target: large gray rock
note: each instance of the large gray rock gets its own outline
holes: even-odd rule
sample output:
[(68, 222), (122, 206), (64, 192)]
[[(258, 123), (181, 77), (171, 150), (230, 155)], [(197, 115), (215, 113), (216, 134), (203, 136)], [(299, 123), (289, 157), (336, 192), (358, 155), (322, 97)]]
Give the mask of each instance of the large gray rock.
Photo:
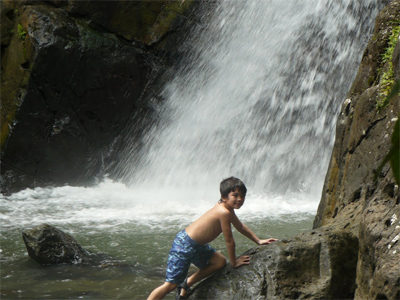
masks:
[(358, 239), (349, 232), (324, 229), (319, 229), (308, 233), (304, 233), (292, 239), (274, 243), (267, 246), (257, 247), (247, 252), (252, 258), (250, 265), (240, 267), (236, 269), (228, 266), (199, 285), (192, 294), (191, 299), (270, 299), (274, 300), (299, 299), (349, 299), (354, 297), (358, 247)]
[(84, 249), (73, 237), (54, 227), (46, 224), (43, 224), (29, 230), (25, 230), (22, 234), (22, 236), (30, 257), (36, 261), (43, 265), (50, 264), (63, 264), (92, 263), (95, 255)]

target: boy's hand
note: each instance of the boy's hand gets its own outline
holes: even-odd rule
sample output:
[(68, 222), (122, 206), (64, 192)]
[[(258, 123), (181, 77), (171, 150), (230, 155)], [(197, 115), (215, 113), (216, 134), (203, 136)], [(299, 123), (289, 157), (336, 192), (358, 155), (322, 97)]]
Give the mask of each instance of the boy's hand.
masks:
[(246, 265), (250, 264), (250, 256), (240, 256), (240, 257), (236, 259), (236, 263), (234, 267), (235, 268), (236, 268), (242, 265)]
[(271, 238), (270, 239), (266, 239), (262, 240), (259, 241), (259, 245), (266, 245), (270, 244), (270, 243), (278, 240), (279, 239)]

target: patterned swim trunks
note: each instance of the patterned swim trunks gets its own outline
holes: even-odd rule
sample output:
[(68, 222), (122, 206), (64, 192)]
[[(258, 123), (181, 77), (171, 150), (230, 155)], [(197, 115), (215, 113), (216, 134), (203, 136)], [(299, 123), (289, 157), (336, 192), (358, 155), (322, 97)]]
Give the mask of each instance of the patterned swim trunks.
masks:
[(200, 269), (205, 268), (207, 264), (213, 255), (216, 250), (208, 244), (204, 245), (199, 244), (188, 236), (185, 230), (181, 230), (176, 236), (171, 249), (169, 253), (169, 258), (167, 263), (166, 280), (168, 282), (179, 284), (183, 282), (186, 277), (191, 263), (192, 263)]

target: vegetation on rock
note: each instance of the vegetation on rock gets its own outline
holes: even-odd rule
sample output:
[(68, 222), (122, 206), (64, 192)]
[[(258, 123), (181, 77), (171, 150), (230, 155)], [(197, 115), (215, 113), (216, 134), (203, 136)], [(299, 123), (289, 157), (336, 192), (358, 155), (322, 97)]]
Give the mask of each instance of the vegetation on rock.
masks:
[(395, 48), (398, 42), (400, 31), (400, 26), (393, 26), (392, 32), (389, 38), (388, 46), (385, 52), (382, 56), (382, 65), (387, 65), (386, 70), (382, 73), (380, 81), (381, 91), (380, 95), (384, 97), (384, 100), (378, 101), (377, 106), (378, 111), (387, 106), (390, 99), (388, 96), (395, 82), (394, 77), (394, 73), (392, 59)]
[(18, 24), (18, 34), (20, 39), (25, 40), (27, 33), (24, 29), (21, 24)]

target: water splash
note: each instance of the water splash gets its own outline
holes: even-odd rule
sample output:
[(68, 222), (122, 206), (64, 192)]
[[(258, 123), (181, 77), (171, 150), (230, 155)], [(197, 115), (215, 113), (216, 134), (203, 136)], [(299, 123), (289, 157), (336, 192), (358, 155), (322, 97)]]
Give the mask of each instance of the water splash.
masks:
[[(91, 230), (105, 230), (109, 233), (134, 224), (160, 230), (167, 231), (171, 228), (183, 228), (215, 204), (219, 198), (217, 186), (212, 189), (190, 190), (170, 188), (166, 187), (155, 190), (150, 190), (146, 188), (130, 188), (120, 183), (107, 179), (95, 187), (88, 188), (67, 186), (56, 188), (43, 188), (27, 189), (6, 197), (0, 195), (0, 204), (2, 208), (0, 215), (0, 227), (5, 230), (19, 228), (30, 228), (44, 223), (48, 223), (54, 226), (87, 228), (86, 234), (90, 234)], [(247, 220), (279, 217), (283, 215), (295, 214), (294, 219), (300, 220), (304, 214), (308, 215), (314, 212), (316, 207), (306, 199), (274, 197), (250, 192), (245, 204), (238, 214)], [(193, 196), (190, 200), (186, 197), (189, 193)]]
[(241, 177), (253, 190), (271, 193), (307, 192), (315, 199), (319, 197), (333, 144), (335, 124), (338, 110), (356, 74), (363, 49), (369, 37), (375, 17), (381, 5), (372, 0), (364, 1), (311, 0), (275, 1), (254, 0), (250, 1), (220, 1), (208, 26), (196, 28), (189, 40), (188, 63), (177, 72), (172, 74), (161, 95), (166, 101), (160, 112), (160, 122), (154, 126), (143, 140), (147, 142), (142, 153), (128, 153), (118, 166), (119, 177), (130, 185), (171, 186), (208, 186), (230, 175)]

